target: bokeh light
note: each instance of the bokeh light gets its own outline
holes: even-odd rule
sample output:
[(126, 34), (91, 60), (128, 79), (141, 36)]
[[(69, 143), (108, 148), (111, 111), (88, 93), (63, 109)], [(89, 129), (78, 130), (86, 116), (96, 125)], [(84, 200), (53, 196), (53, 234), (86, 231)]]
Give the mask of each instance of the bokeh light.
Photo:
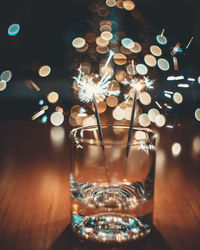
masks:
[(44, 115), (41, 120), (42, 123), (46, 123), (48, 120), (48, 119), (47, 115)]
[[(101, 102), (97, 102), (98, 113), (100, 114), (105, 112), (107, 108), (106, 102), (104, 101), (99, 101)], [(95, 111), (93, 102), (92, 105), (92, 110)]]
[(129, 11), (133, 10), (135, 7), (135, 3), (129, 0), (125, 0), (124, 2), (123, 0), (123, 5), (124, 9), (125, 9)]
[(145, 140), (146, 138), (146, 133), (142, 131), (136, 131), (134, 135), (135, 139), (138, 140)]
[(155, 119), (155, 123), (157, 127), (163, 127), (165, 125), (166, 121), (166, 119), (164, 115), (160, 114), (156, 116)]
[(107, 46), (97, 46), (96, 49), (97, 52), (101, 54), (105, 54), (109, 52), (109, 47)]
[(56, 126), (60, 126), (64, 121), (64, 117), (63, 114), (59, 113), (61, 112), (55, 111), (57, 112), (53, 112), (50, 117), (50, 122), (51, 120), (52, 125)]
[(95, 117), (91, 116), (88, 117), (83, 120), (83, 121), (82, 125), (85, 126), (89, 126), (96, 125), (97, 124), (96, 119)]
[(148, 54), (144, 56), (144, 60), (147, 65), (151, 67), (155, 67), (157, 62), (155, 57), (152, 55)]
[(181, 152), (182, 147), (181, 147), (180, 143), (176, 142), (174, 144), (173, 142), (172, 149), (171, 148), (173, 156), (178, 156)]
[(10, 70), (6, 70), (1, 73), (1, 78), (0, 76), (2, 82), (2, 80), (3, 80), (7, 82), (9, 82), (12, 78), (12, 72)]
[(192, 153), (195, 157), (196, 156), (200, 154), (200, 136), (196, 136), (193, 140), (192, 145)]
[(150, 47), (150, 51), (154, 56), (158, 56), (157, 57), (162, 55), (162, 51), (161, 48), (155, 45), (153, 45)]
[(40, 67), (38, 73), (41, 77), (46, 77), (50, 74), (51, 70), (51, 68), (47, 65), (43, 65), (45, 66)]
[(132, 39), (128, 38), (125, 38), (121, 40), (122, 45), (126, 48), (128, 49), (132, 49), (134, 47), (134, 43)]
[(78, 37), (76, 38), (72, 41), (72, 43), (73, 47), (77, 49), (78, 49), (82, 48), (85, 44), (86, 43), (84, 38)]
[(161, 35), (157, 35), (156, 38), (157, 42), (162, 45), (166, 45), (167, 43), (167, 38), (165, 36)]
[(183, 101), (183, 97), (181, 93), (177, 92), (176, 91), (173, 95), (173, 99), (176, 104), (181, 104)]
[(148, 68), (143, 64), (137, 64), (136, 66), (136, 70), (138, 74), (142, 75), (146, 75), (148, 72)]
[[(126, 107), (124, 110), (125, 115), (124, 118), (129, 121), (131, 120), (132, 111), (132, 107)], [(135, 114), (134, 118), (136, 116), (136, 112)]]
[(139, 124), (143, 127), (148, 127), (150, 125), (151, 121), (149, 119), (147, 114), (146, 113), (142, 113), (144, 114), (139, 115), (138, 120)]
[(109, 40), (108, 41), (112, 39), (113, 37), (112, 33), (108, 31), (104, 31), (101, 33), (101, 37), (105, 40)]
[(65, 131), (63, 127), (61, 126), (59, 127), (52, 127), (50, 131), (50, 135), (51, 141), (54, 146), (60, 146), (64, 143), (65, 139)]
[(114, 7), (116, 5), (116, 1), (114, 0), (106, 0), (106, 3), (108, 7)]
[(148, 113), (149, 120), (152, 122), (156, 122), (155, 121), (156, 116), (160, 114), (160, 112), (155, 108), (153, 108), (149, 110)]
[(47, 96), (47, 100), (51, 103), (56, 103), (58, 101), (59, 97), (58, 93), (56, 92), (50, 92)]
[(197, 108), (195, 111), (195, 117), (197, 121), (200, 121), (200, 108)]
[(39, 105), (41, 105), (41, 107), (44, 103), (44, 100), (40, 99), (42, 100), (39, 100)]
[(142, 92), (141, 94), (140, 92), (139, 98), (140, 102), (144, 105), (149, 105), (151, 102), (151, 97), (149, 93), (147, 92)]
[(119, 65), (123, 65), (127, 63), (127, 58), (124, 54), (118, 53), (116, 54), (115, 54), (113, 58), (115, 63), (115, 64)]
[(125, 113), (123, 109), (122, 110), (119, 106), (115, 108), (112, 113), (114, 119), (116, 120), (120, 120), (124, 119), (125, 115)]
[(118, 103), (118, 98), (115, 96), (111, 96), (113, 95), (109, 96), (106, 98), (106, 102), (109, 107), (115, 107)]
[(134, 47), (130, 49), (131, 52), (136, 53), (140, 53), (142, 51), (142, 47), (138, 42), (134, 42)]
[(100, 36), (96, 38), (96, 44), (99, 46), (107, 46), (109, 43), (109, 41), (104, 39)]
[(11, 24), (8, 29), (8, 35), (11, 36), (15, 36), (19, 33), (20, 29), (20, 25), (18, 24)]
[(157, 63), (159, 68), (164, 71), (168, 71), (170, 67), (169, 62), (165, 59), (161, 58), (159, 59), (158, 59)]
[(0, 83), (0, 91), (2, 91), (6, 89), (7, 85), (6, 81), (5, 80), (1, 80)]

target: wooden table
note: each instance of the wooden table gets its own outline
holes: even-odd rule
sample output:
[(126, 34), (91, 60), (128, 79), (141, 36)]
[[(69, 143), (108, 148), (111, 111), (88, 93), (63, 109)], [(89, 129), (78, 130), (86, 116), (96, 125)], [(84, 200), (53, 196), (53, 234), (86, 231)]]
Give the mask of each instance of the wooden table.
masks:
[[(200, 135), (199, 126), (186, 125), (182, 128), (178, 128), (171, 131), (163, 129), (158, 148), (156, 168), (156, 179), (154, 221), (155, 227), (152, 233), (144, 240), (140, 242), (121, 246), (103, 246), (85, 242), (81, 242), (74, 236), (69, 227), (70, 217), (69, 174), (70, 167), (68, 137), (68, 128), (66, 128), (66, 136), (65, 141), (55, 144), (50, 137), (51, 129), (50, 127), (30, 122), (7, 122), (0, 124), (0, 249), (5, 250), (14, 249), (16, 250), (75, 249), (156, 249), (160, 250), (167, 249), (189, 249), (191, 250), (200, 249), (200, 154), (192, 155), (192, 142), (195, 136)], [(182, 146), (182, 152), (178, 157), (174, 158), (171, 153), (171, 146), (174, 141), (180, 142)]]

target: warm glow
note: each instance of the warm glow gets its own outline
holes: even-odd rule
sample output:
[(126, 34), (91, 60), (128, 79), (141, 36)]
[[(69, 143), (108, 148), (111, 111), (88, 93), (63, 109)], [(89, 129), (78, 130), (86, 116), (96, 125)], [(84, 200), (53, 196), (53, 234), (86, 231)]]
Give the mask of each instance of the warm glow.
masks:
[(151, 67), (155, 67), (157, 62), (155, 57), (153, 55), (147, 54), (146, 56), (145, 54), (144, 60), (147, 65)]
[(173, 156), (178, 156), (181, 152), (181, 145), (180, 144), (176, 142), (177, 143), (173, 143), (172, 148), (172, 152)]
[(200, 108), (197, 108), (195, 112), (195, 118), (198, 120), (196, 121), (200, 121)]
[(149, 105), (151, 102), (151, 97), (149, 93), (147, 92), (142, 92), (139, 96), (139, 98), (140, 102), (144, 105)]
[(157, 127), (163, 127), (165, 124), (166, 123), (166, 119), (164, 115), (159, 114), (159, 116), (158, 114), (155, 118), (155, 123)]
[(108, 7), (114, 7), (116, 5), (116, 1), (114, 0), (106, 0), (106, 3)]
[(50, 117), (50, 122), (51, 120), (52, 125), (56, 126), (60, 126), (64, 121), (64, 117), (62, 113), (61, 115), (61, 113), (56, 111), (57, 112), (52, 113)]
[(84, 47), (85, 43), (86, 43), (84, 38), (79, 37), (75, 38), (72, 42), (72, 44), (74, 48), (79, 49), (83, 47)]
[(140, 115), (138, 119), (139, 124), (144, 127), (148, 127), (150, 124), (151, 123), (149, 119), (147, 114), (144, 113)]
[(124, 9), (128, 10), (129, 11), (133, 10), (135, 7), (135, 3), (129, 0), (130, 1), (125, 0), (124, 2), (123, 0), (123, 5)]
[(41, 67), (40, 68), (38, 72), (38, 73), (41, 77), (45, 77), (49, 75), (51, 71), (51, 68), (47, 65), (45, 65)]
[(162, 55), (162, 51), (161, 48), (155, 45), (152, 45), (150, 48), (150, 52), (155, 56), (161, 56)]
[(183, 97), (181, 93), (177, 92), (175, 92), (173, 96), (173, 99), (175, 103), (179, 104), (183, 102)]
[(96, 44), (100, 46), (107, 46), (109, 44), (109, 40), (106, 40), (104, 39), (100, 36), (96, 38)]
[(101, 33), (101, 37), (105, 40), (109, 40), (108, 41), (112, 39), (113, 37), (112, 33), (108, 31), (104, 31)]
[(142, 47), (138, 42), (134, 42), (134, 47), (130, 49), (132, 51), (130, 52), (137, 53), (141, 52), (142, 48)]
[(117, 120), (121, 120), (125, 118), (125, 114), (124, 110), (119, 107), (117, 107), (113, 110), (112, 114), (114, 119)]
[(56, 92), (52, 92), (47, 95), (47, 100), (51, 103), (56, 103), (58, 101), (59, 97), (58, 93)]
[(132, 49), (135, 45), (133, 40), (129, 38), (125, 38), (121, 40), (122, 45), (126, 48), (128, 49)]
[(136, 66), (136, 70), (138, 74), (142, 75), (146, 75), (148, 72), (148, 68), (143, 64), (137, 64)]
[(160, 60), (159, 58), (157, 62), (159, 69), (160, 69), (164, 71), (168, 71), (170, 67), (169, 63), (166, 59), (160, 58)]
[(12, 76), (12, 72), (10, 70), (6, 70), (1, 73), (1, 78), (0, 76), (1, 80), (7, 81), (5, 82), (9, 82), (11, 80)]
[(115, 107), (118, 103), (118, 98), (115, 96), (109, 96), (106, 98), (106, 102), (109, 107)]
[(0, 82), (0, 91), (2, 91), (6, 89), (7, 85), (6, 81), (2, 80)]
[(115, 63), (115, 64), (119, 65), (123, 65), (127, 63), (127, 58), (124, 54), (118, 53), (119, 54), (115, 54), (113, 58)]
[(50, 131), (50, 137), (53, 145), (57, 146), (61, 146), (64, 142), (65, 138), (65, 132), (64, 128), (60, 126), (61, 127), (52, 127)]
[(157, 109), (153, 108), (148, 111), (148, 116), (150, 120), (150, 121), (155, 122), (155, 120), (156, 116), (160, 114), (160, 113)]

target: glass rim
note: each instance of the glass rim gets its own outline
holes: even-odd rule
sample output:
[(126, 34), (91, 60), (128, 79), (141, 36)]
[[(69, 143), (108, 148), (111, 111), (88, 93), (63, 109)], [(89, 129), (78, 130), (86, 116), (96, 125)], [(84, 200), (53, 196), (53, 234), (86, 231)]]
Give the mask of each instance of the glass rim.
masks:
[[(92, 125), (82, 126), (75, 128), (71, 130), (69, 136), (71, 140), (71, 141), (76, 143), (81, 142), (85, 144), (96, 145), (101, 145), (101, 143), (100, 138), (98, 141), (93, 139), (81, 138), (83, 137), (77, 136), (75, 139), (75, 133), (76, 133), (82, 129), (92, 129), (96, 128), (98, 132), (98, 125), (96, 124), (97, 125)], [(141, 131), (147, 133), (150, 137), (151, 138), (155, 137), (156, 139), (157, 133), (152, 130), (152, 129), (141, 127), (133, 127), (132, 130), (135, 131)], [(100, 127), (103, 128), (101, 129), (109, 127), (118, 128), (124, 128), (128, 130), (129, 130), (129, 126), (125, 125), (118, 125), (108, 124), (104, 124)], [(105, 146), (114, 145), (125, 145), (126, 147), (127, 143), (120, 141), (121, 142), (116, 142), (112, 141), (112, 142), (113, 143), (109, 142), (104, 143)], [(130, 146), (137, 145), (140, 143), (131, 143)], [(140, 139), (142, 140), (137, 140), (139, 141), (146, 140), (144, 139)], [(77, 142), (76, 140), (77, 137)]]

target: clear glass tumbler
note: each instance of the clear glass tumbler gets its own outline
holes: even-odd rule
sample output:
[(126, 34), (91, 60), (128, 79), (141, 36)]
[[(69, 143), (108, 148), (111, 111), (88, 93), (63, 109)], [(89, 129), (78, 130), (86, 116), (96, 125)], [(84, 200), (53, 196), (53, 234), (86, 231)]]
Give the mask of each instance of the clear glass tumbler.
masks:
[(132, 138), (128, 155), (127, 154), (127, 144), (129, 128), (125, 126), (105, 125), (102, 129), (104, 141), (104, 148), (99, 139), (98, 126), (80, 127), (71, 131), (70, 136), (72, 144), (71, 150), (72, 164), (70, 178), (71, 200), (71, 224), (73, 231), (81, 237), (95, 241), (108, 243), (123, 242), (140, 239), (148, 234), (151, 230), (153, 206), (154, 177), (155, 157), (155, 133), (148, 129), (140, 128), (133, 128), (132, 133)]

